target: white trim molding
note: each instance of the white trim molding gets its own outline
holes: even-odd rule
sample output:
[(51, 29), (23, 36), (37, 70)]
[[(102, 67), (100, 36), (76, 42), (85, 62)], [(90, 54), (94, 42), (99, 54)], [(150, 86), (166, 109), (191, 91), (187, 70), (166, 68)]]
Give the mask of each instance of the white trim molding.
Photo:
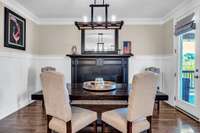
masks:
[(1, 0), (0, 3), (1, 1), (4, 5), (4, 6), (9, 8), (15, 11), (21, 15), (31, 20), (37, 24), (39, 24), (39, 20), (40, 21), (38, 17), (31, 12), (20, 4), (20, 3), (14, 0)]
[(20, 52), (0, 52), (0, 57), (14, 58), (24, 58), (28, 59), (26, 58), (30, 59), (34, 56), (28, 53)]
[[(167, 14), (163, 17), (161, 21), (164, 23), (170, 20), (171, 19), (173, 19), (175, 14), (180, 10), (186, 6), (186, 5), (191, 4), (187, 1), (189, 0), (185, 0), (175, 8), (172, 10)], [(191, 2), (191, 1), (190, 0), (190, 2)]]
[(64, 55), (33, 55), (32, 58), (34, 59), (47, 60), (58, 60), (67, 58), (69, 58)]
[(32, 101), (23, 101), (17, 108), (16, 105), (10, 105), (7, 109), (1, 110), (0, 115), (0, 120), (1, 120), (13, 113), (23, 108), (32, 103), (34, 102)]
[(173, 57), (175, 56), (172, 54), (167, 54), (165, 55), (137, 55), (132, 58), (137, 59), (142, 59), (140, 60), (147, 59), (151, 59), (160, 60)]
[(77, 21), (81, 18), (59, 18), (61, 19), (55, 18), (51, 18), (43, 19), (41, 18), (39, 22), (39, 25), (74, 25), (74, 20), (78, 20)]
[[(16, 11), (24, 16), (28, 18), (34, 22), (39, 25), (73, 25), (75, 20), (80, 20), (80, 18), (42, 18), (37, 17), (36, 15), (27, 9), (18, 2), (15, 0), (0, 0), (6, 6)], [(127, 25), (161, 25), (167, 22), (168, 20), (173, 19), (176, 14), (182, 10), (188, 8), (194, 8), (194, 6), (198, 6), (200, 3), (200, 1), (199, 0), (195, 0), (187, 1), (189, 0), (184, 0), (183, 2), (170, 12), (165, 15), (164, 17), (158, 18), (123, 18), (123, 19)], [(190, 5), (189, 7), (187, 6)]]

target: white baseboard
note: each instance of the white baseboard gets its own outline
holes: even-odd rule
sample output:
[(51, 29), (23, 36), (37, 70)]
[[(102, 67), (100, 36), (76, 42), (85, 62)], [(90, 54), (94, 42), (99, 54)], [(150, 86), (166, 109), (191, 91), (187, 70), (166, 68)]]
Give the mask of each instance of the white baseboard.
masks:
[(10, 115), (11, 115), (21, 109), (34, 102), (35, 101), (30, 101), (29, 103), (29, 100), (24, 101), (22, 104), (21, 102), (18, 108), (16, 105), (10, 105), (6, 107), (8, 108), (1, 110), (0, 115), (0, 120), (1, 120), (9, 116)]

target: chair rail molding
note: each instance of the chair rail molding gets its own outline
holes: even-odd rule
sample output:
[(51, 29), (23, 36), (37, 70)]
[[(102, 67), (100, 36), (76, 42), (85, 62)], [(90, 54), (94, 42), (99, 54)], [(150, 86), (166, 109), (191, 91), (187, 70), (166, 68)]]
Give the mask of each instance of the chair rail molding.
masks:
[(33, 55), (28, 53), (22, 52), (1, 52), (0, 50), (0, 57), (4, 57), (13, 58), (25, 58), (30, 59), (34, 56)]

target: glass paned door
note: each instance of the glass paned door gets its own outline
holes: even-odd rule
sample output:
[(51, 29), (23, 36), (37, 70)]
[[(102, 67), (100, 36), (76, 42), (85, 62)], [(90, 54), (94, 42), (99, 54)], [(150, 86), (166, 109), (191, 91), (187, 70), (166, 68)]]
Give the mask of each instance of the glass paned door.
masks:
[(191, 31), (180, 35), (180, 55), (181, 53), (180, 60), (180, 77), (179, 82), (181, 83), (179, 87), (179, 99), (183, 101), (192, 105), (194, 105), (196, 101), (195, 90), (195, 73), (196, 69), (195, 64), (195, 60), (196, 56), (195, 51), (195, 32), (193, 31)]
[(194, 116), (198, 117), (197, 100), (197, 87), (196, 87), (198, 82), (197, 81), (198, 77), (197, 60), (197, 49), (196, 32), (195, 30), (191, 30), (178, 36), (178, 44), (179, 49), (178, 56), (179, 60), (178, 71), (178, 87), (177, 96), (178, 98), (176, 102), (176, 106), (177, 106), (190, 114)]

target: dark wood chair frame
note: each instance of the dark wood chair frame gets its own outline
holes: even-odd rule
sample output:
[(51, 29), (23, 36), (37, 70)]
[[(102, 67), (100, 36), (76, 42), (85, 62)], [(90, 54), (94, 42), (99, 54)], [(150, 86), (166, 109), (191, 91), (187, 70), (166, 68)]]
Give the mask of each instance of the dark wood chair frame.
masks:
[[(127, 133), (132, 133), (133, 122), (127, 121)], [(151, 127), (152, 123), (152, 116), (148, 116), (150, 117), (147, 117), (148, 122), (149, 120), (150, 125), (150, 129), (147, 130), (147, 133), (151, 133), (152, 125)], [(102, 122), (102, 133), (105, 133), (105, 128), (107, 124), (104, 122)]]
[[(66, 133), (72, 133), (72, 127), (71, 120), (67, 122), (66, 123), (66, 130), (67, 128)], [(52, 133), (52, 131), (49, 127), (49, 123), (52, 118), (52, 116), (48, 115), (47, 116), (47, 133)], [(94, 133), (97, 133), (97, 121), (94, 121), (93, 124), (94, 129)]]

